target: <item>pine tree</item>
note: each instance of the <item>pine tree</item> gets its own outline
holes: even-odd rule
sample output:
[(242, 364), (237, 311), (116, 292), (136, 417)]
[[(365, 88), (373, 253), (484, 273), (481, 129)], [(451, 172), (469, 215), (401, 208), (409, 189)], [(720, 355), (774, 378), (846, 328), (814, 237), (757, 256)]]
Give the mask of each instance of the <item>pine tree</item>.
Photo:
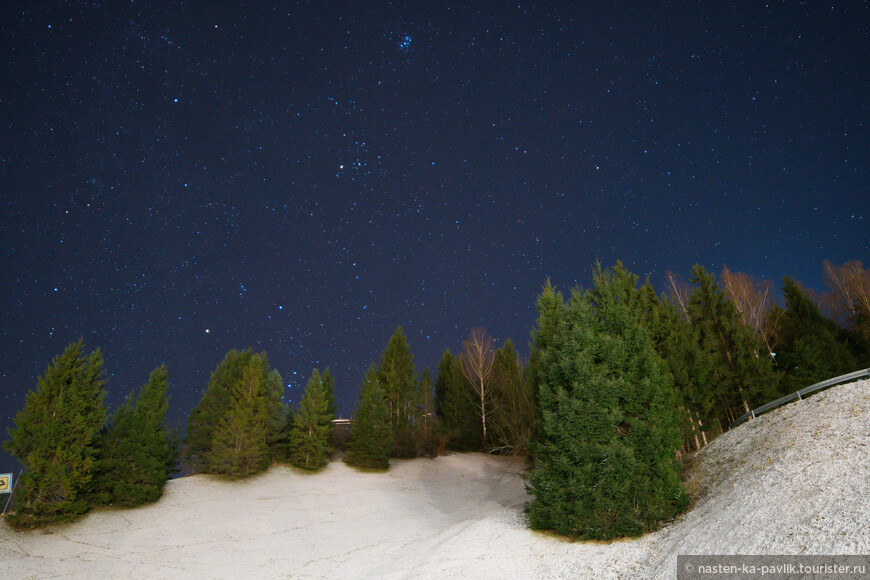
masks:
[(482, 441), (481, 423), (477, 416), (472, 402), (473, 390), (461, 370), (458, 359), (447, 348), (438, 363), (438, 375), (435, 385), (435, 401), (442, 428), (447, 439), (446, 446), (450, 449), (460, 451), (480, 450)]
[(680, 443), (678, 400), (666, 365), (656, 353), (647, 332), (631, 306), (628, 279), (598, 270), (592, 292), (574, 291), (567, 305), (549, 284), (538, 299), (539, 321), (534, 336), (537, 355), (537, 402), (540, 415), (531, 445), (536, 464), (527, 484), (534, 498), (528, 509), (530, 524), (537, 529), (551, 529), (561, 534), (582, 539), (605, 539), (642, 534), (683, 510), (687, 502), (673, 457)]
[(280, 440), (285, 422), (286, 409), (281, 400), (283, 388), (280, 376), (276, 371), (270, 371), (265, 353), (254, 354), (252, 350), (242, 351), (231, 350), (213, 373), (209, 385), (197, 407), (192, 411), (188, 421), (187, 452), (188, 460), (195, 469), (203, 472), (239, 476), (249, 475), (266, 468)]
[(367, 372), (359, 397), (358, 407), (351, 428), (351, 437), (348, 443), (345, 461), (350, 465), (364, 468), (381, 469), (388, 469), (390, 456), (393, 450), (393, 437), (390, 425), (390, 411), (384, 390), (380, 384), (377, 369), (372, 365)]
[(98, 451), (98, 467), (94, 482), (94, 494), (97, 502), (106, 505), (112, 504), (129, 507), (155, 501), (160, 498), (164, 486), (174, 469), (177, 450), (174, 438), (164, 424), (168, 403), (166, 392), (168, 385), (168, 372), (164, 364), (153, 371), (134, 402), (132, 393), (116, 412), (101, 436)]
[(83, 513), (90, 507), (86, 492), (93, 476), (96, 462), (94, 445), (105, 420), (103, 362), (99, 348), (85, 357), (82, 339), (66, 347), (38, 379), (38, 389), (27, 394), (24, 408), (15, 416), (15, 427), (8, 429), (9, 438), (3, 446), (26, 467), (15, 491), (15, 513), (6, 518), (15, 527), (28, 527), (71, 518)]
[(298, 408), (288, 423), (288, 456), (291, 463), (298, 467), (311, 470), (320, 468), (327, 464), (331, 450), (329, 440), (331, 428), (331, 421), (334, 417), (329, 411), (329, 405), (324, 381), (316, 368), (311, 376)]

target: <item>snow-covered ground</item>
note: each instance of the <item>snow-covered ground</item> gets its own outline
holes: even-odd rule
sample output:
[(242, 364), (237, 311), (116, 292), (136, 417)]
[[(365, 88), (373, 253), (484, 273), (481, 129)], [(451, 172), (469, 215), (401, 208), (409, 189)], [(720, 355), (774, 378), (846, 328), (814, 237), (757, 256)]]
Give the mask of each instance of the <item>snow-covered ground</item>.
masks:
[(836, 387), (806, 400), (786, 406), (725, 434), (696, 455), (687, 485), (697, 498), (693, 509), (659, 531), (634, 540), (600, 543), (570, 542), (526, 529), (522, 508), (527, 499), (519, 460), (476, 454), (456, 454), (432, 460), (395, 461), (387, 473), (362, 473), (336, 462), (314, 475), (279, 466), (246, 481), (228, 482), (201, 475), (168, 482), (165, 496), (157, 504), (132, 510), (99, 510), (73, 524), (20, 534), (0, 525), (0, 577), (5, 578), (451, 578), (675, 578), (677, 554), (870, 554), (870, 380)]

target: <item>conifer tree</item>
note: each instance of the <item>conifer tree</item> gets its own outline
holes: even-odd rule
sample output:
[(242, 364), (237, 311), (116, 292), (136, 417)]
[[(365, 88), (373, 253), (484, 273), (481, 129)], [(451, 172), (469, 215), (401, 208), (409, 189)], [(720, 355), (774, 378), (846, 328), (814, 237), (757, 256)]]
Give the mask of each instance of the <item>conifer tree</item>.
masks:
[(779, 328), (774, 346), (776, 353), (775, 361), (777, 368), (787, 373), (787, 390), (792, 392), (815, 383), (843, 374), (858, 370), (860, 363), (851, 351), (846, 332), (832, 320), (822, 315), (818, 306), (800, 287), (794, 279), (787, 276), (784, 280), (783, 292), (786, 307), (783, 315), (780, 319)]
[(526, 454), (528, 439), (532, 431), (535, 420), (535, 406), (530, 383), (526, 380), (520, 360), (511, 340), (507, 339), (502, 347), (496, 351), (493, 374), (493, 396), (490, 420), (492, 439), (492, 445), (490, 452), (517, 454)]
[(233, 385), (241, 380), (242, 368), (250, 358), (250, 351), (240, 352), (232, 348), (225, 356), (223, 360), (213, 371), (207, 388), (203, 393), (199, 402), (189, 415), (185, 443), (186, 447), (185, 458), (195, 471), (210, 472), (207, 458), (212, 446), (215, 428), (232, 403), (232, 395)]
[(394, 452), (401, 457), (411, 457), (416, 455), (417, 451), (414, 445), (413, 429), (417, 419), (416, 415), (418, 411), (414, 400), (418, 398), (416, 374), (414, 362), (403, 328), (399, 326), (395, 330), (382, 354), (380, 364), (377, 370), (378, 380), (384, 391), (390, 416), (390, 425), (394, 441)]
[(532, 339), (530, 357), (527, 368), (527, 378), (532, 387), (533, 395), (537, 402), (537, 390), (540, 383), (539, 370), (539, 360), (545, 350), (553, 346), (564, 306), (564, 297), (556, 291), (548, 277), (537, 300), (536, 306), (538, 311), (537, 325), (530, 334)]
[(82, 339), (66, 347), (38, 379), (38, 390), (28, 392), (24, 408), (15, 416), (15, 427), (8, 429), (9, 438), (3, 446), (26, 467), (16, 487), (14, 513), (6, 518), (15, 527), (28, 527), (70, 518), (85, 512), (90, 506), (86, 492), (93, 476), (96, 462), (94, 445), (105, 420), (103, 362), (99, 348), (85, 357)]
[(252, 358), (250, 363), (243, 368), (241, 380), (232, 385), (232, 397), (229, 409), (220, 419), (215, 429), (207, 460), (212, 472), (234, 476), (246, 476), (267, 468), (269, 457), (269, 419), (267, 401), (265, 390), (265, 370), (260, 361)]
[(548, 283), (538, 300), (539, 319), (534, 336), (537, 356), (537, 399), (540, 415), (532, 442), (535, 466), (527, 484), (534, 497), (528, 508), (530, 523), (535, 529), (551, 529), (567, 536), (584, 539), (605, 539), (642, 534), (685, 508), (687, 502), (673, 457), (680, 444), (676, 395), (667, 367), (656, 353), (647, 332), (630, 305), (628, 280), (598, 270), (592, 292), (574, 291), (567, 305)]
[(419, 454), (435, 458), (439, 453), (439, 444), (436, 440), (435, 434), (436, 426), (434, 395), (430, 369), (425, 366), (419, 382), (417, 407), (416, 446)]
[[(283, 379), (277, 370), (272, 369), (268, 372), (263, 391), (268, 411), (268, 423), (266, 439), (267, 446), (270, 450), (270, 454), (273, 459), (282, 458), (283, 450), (281, 444), (285, 435), (285, 428), (289, 411), (287, 404), (283, 400), (284, 390)], [(265, 352), (262, 356), (265, 363)]]
[(693, 269), (692, 283), (696, 285), (691, 294), (687, 311), (692, 324), (697, 330), (701, 348), (712, 357), (713, 363), (708, 382), (714, 390), (714, 398), (723, 415), (720, 421), (726, 426), (740, 414), (775, 398), (779, 393), (779, 377), (758, 336), (744, 323), (738, 311), (719, 288), (714, 276), (697, 264)]
[(447, 348), (438, 363), (438, 375), (435, 385), (435, 402), (438, 415), (447, 440), (445, 445), (450, 449), (461, 451), (480, 450), (482, 441), (481, 423), (477, 417), (472, 401), (473, 389), (462, 373), (458, 359)]
[(331, 451), (329, 441), (331, 426), (331, 421), (334, 417), (329, 411), (329, 405), (324, 381), (316, 368), (312, 373), (298, 408), (288, 422), (288, 456), (291, 463), (298, 467), (311, 470), (320, 468), (327, 464)]
[[(338, 417), (338, 409), (337, 402), (334, 391), (335, 390), (334, 381), (330, 368), (327, 367), (322, 375), (322, 379), (327, 405), (327, 414), (333, 419)], [(336, 426), (330, 421), (328, 428), (328, 438), (332, 447), (340, 443), (336, 438)]]
[(647, 279), (639, 293), (639, 316), (649, 332), (656, 350), (668, 366), (685, 412), (684, 437), (689, 448), (697, 449), (708, 442), (708, 434), (715, 419), (714, 404), (714, 391), (707, 386), (714, 362), (709, 352), (701, 348), (698, 330), (683, 315), (682, 309), (664, 296), (658, 297)]
[(168, 403), (166, 392), (168, 384), (168, 372), (164, 364), (151, 372), (148, 382), (143, 386), (134, 402), (132, 393), (114, 415), (100, 438), (97, 473), (94, 479), (94, 494), (97, 502), (106, 505), (112, 504), (129, 507), (155, 501), (160, 498), (164, 486), (175, 466), (177, 446), (172, 435), (164, 424)]
[(389, 458), (393, 450), (393, 435), (390, 426), (390, 412), (384, 390), (380, 384), (377, 368), (372, 365), (367, 372), (359, 397), (358, 405), (351, 428), (351, 437), (348, 443), (345, 460), (350, 465), (366, 468), (385, 469), (389, 468)]
[(330, 416), (334, 418), (338, 416), (338, 411), (337, 402), (334, 391), (334, 379), (331, 372), (331, 369), (327, 367), (322, 376), (322, 380), (326, 396), (327, 406), (327, 411)]
[(202, 472), (241, 476), (250, 475), (267, 467), (273, 450), (279, 442), (285, 422), (286, 409), (281, 400), (283, 388), (280, 376), (276, 371), (270, 371), (265, 353), (254, 354), (252, 350), (242, 351), (231, 350), (213, 373), (209, 385), (200, 402), (188, 418), (187, 457), (192, 466)]
[(384, 390), (390, 415), (390, 422), (394, 433), (408, 424), (408, 410), (415, 383), (415, 372), (413, 358), (403, 329), (400, 325), (395, 330), (382, 354), (380, 364), (378, 368), (378, 379)]

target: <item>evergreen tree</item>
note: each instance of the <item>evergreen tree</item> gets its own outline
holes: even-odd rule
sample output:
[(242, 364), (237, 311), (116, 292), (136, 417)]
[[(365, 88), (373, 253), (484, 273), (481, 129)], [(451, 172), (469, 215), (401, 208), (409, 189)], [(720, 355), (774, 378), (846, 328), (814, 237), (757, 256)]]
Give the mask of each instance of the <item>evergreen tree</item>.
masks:
[(202, 472), (241, 476), (249, 475), (267, 467), (273, 450), (279, 443), (285, 422), (286, 409), (281, 400), (283, 388), (280, 376), (276, 371), (270, 371), (265, 353), (254, 354), (252, 349), (242, 351), (231, 350), (213, 373), (208, 388), (189, 417), (187, 443), (187, 457), (193, 467)]
[(511, 340), (507, 339), (505, 343), (495, 354), (493, 377), (493, 397), (490, 415), (490, 431), (492, 435), (492, 445), (491, 452), (518, 454), (526, 454), (528, 440), (534, 425), (536, 413), (531, 385), (526, 378), (518, 355)]
[(537, 300), (536, 306), (539, 314), (536, 327), (531, 331), (531, 350), (529, 362), (527, 368), (527, 378), (532, 387), (533, 394), (537, 404), (537, 395), (540, 382), (539, 372), (540, 358), (545, 350), (555, 345), (556, 336), (564, 305), (564, 297), (556, 291), (549, 278), (548, 278)]
[(460, 451), (480, 450), (482, 443), (481, 424), (472, 402), (473, 390), (468, 381), (462, 373), (458, 359), (448, 349), (443, 353), (438, 366), (438, 375), (435, 385), (435, 402), (438, 415), (447, 440), (445, 445), (450, 449)]
[[(268, 411), (268, 423), (266, 441), (267, 446), (273, 459), (283, 458), (282, 442), (285, 436), (285, 428), (289, 411), (288, 407), (283, 401), (284, 389), (283, 380), (279, 372), (273, 369), (268, 373), (264, 387), (264, 394)], [(265, 353), (263, 357), (265, 362)]]
[(697, 329), (700, 347), (709, 354), (713, 362), (708, 382), (714, 390), (713, 397), (722, 413), (720, 421), (725, 427), (744, 412), (775, 398), (779, 393), (779, 377), (773, 368), (772, 359), (767, 356), (759, 338), (743, 321), (741, 315), (720, 289), (713, 275), (697, 264), (693, 269), (692, 281), (695, 286), (689, 299), (688, 314), (693, 326)]
[(225, 356), (223, 360), (212, 373), (207, 389), (203, 393), (199, 402), (189, 415), (185, 442), (186, 448), (186, 459), (195, 471), (210, 472), (207, 458), (212, 446), (215, 428), (232, 403), (233, 385), (240, 381), (242, 369), (250, 358), (250, 351), (239, 351), (232, 349)]
[(211, 472), (233, 476), (246, 476), (265, 469), (269, 460), (269, 419), (265, 385), (266, 374), (263, 362), (252, 357), (251, 362), (243, 368), (241, 380), (232, 385), (232, 397), (229, 409), (220, 419), (215, 429), (211, 446), (207, 459)]
[(794, 279), (787, 276), (784, 280), (783, 292), (786, 308), (780, 320), (775, 347), (776, 355), (775, 360), (777, 368), (787, 373), (787, 390), (791, 392), (824, 380), (860, 369), (860, 363), (851, 351), (847, 333), (832, 320), (822, 315), (818, 306), (800, 287)]
[(385, 393), (378, 378), (378, 372), (374, 365), (368, 369), (359, 397), (358, 407), (351, 428), (351, 437), (348, 443), (345, 461), (350, 465), (366, 468), (385, 469), (389, 468), (389, 458), (393, 450), (393, 437), (390, 425), (390, 412)]
[(288, 455), (290, 462), (295, 466), (306, 469), (318, 469), (326, 465), (331, 451), (329, 441), (331, 426), (331, 421), (334, 417), (329, 411), (329, 405), (324, 381), (316, 368), (311, 376), (298, 408), (288, 423), (289, 432), (288, 443), (289, 448)]
[(394, 440), (394, 452), (401, 457), (415, 456), (417, 451), (414, 447), (413, 427), (417, 419), (415, 401), (418, 395), (416, 391), (418, 386), (413, 358), (402, 327), (398, 326), (395, 330), (382, 354), (380, 364), (377, 370), (378, 380), (384, 391), (390, 416), (390, 425)]
[(538, 300), (539, 320), (534, 336), (537, 355), (537, 400), (540, 413), (532, 443), (535, 465), (527, 486), (534, 497), (528, 508), (530, 523), (535, 529), (551, 529), (561, 534), (583, 539), (605, 539), (642, 534), (683, 510), (687, 503), (673, 455), (680, 444), (678, 400), (666, 365), (656, 353), (645, 327), (639, 323), (629, 301), (631, 288), (626, 279), (598, 270), (592, 292), (574, 291), (567, 305), (548, 283)]
[(129, 507), (155, 501), (160, 498), (164, 486), (174, 469), (177, 452), (176, 444), (173, 437), (164, 424), (168, 403), (166, 392), (168, 384), (168, 374), (165, 364), (151, 372), (148, 382), (142, 388), (135, 403), (131, 394), (114, 415), (108, 426), (103, 432), (98, 449), (98, 466), (94, 481), (94, 494), (97, 502), (106, 505), (112, 504)]
[(19, 460), (25, 468), (15, 491), (15, 512), (6, 517), (10, 524), (17, 527), (27, 527), (70, 518), (85, 512), (90, 506), (85, 492), (93, 477), (96, 461), (94, 444), (105, 421), (103, 363), (99, 348), (85, 357), (82, 339), (66, 347), (38, 379), (38, 390), (28, 392), (24, 408), (15, 416), (15, 427), (8, 429), (9, 438), (3, 447)]
[(714, 403), (714, 391), (707, 386), (714, 362), (709, 352), (701, 348), (698, 330), (684, 317), (680, 308), (663, 296), (657, 296), (648, 280), (639, 291), (639, 312), (642, 322), (648, 330), (656, 350), (667, 364), (685, 411), (684, 436), (689, 448), (697, 449), (707, 442), (707, 434), (715, 420)]
[[(337, 402), (334, 391), (334, 380), (330, 368), (327, 367), (322, 375), (322, 379), (327, 405), (327, 414), (333, 419), (338, 417), (338, 411)], [(328, 428), (328, 436), (331, 448), (335, 449), (341, 446), (340, 437), (337, 437), (335, 425), (330, 421)]]
[(417, 423), (415, 433), (415, 444), (418, 454), (431, 458), (437, 457), (443, 449), (445, 443), (440, 431), (440, 427), (435, 410), (434, 392), (430, 369), (425, 366), (419, 382), (417, 408)]
[(327, 406), (327, 411), (330, 416), (334, 418), (338, 416), (337, 401), (334, 392), (334, 380), (330, 368), (327, 367), (322, 376), (322, 380), (326, 396)]

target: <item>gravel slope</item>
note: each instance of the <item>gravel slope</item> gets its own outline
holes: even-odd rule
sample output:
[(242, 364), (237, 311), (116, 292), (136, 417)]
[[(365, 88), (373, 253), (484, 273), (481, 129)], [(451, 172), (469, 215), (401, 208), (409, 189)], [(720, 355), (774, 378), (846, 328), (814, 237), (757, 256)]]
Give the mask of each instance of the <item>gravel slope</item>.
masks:
[(840, 386), (772, 412), (722, 436), (697, 454), (687, 484), (697, 498), (692, 510), (660, 530), (641, 538), (608, 543), (573, 543), (526, 529), (521, 506), (529, 499), (522, 484), (522, 461), (479, 454), (456, 454), (433, 460), (396, 461), (388, 473), (363, 473), (336, 462), (314, 476), (280, 466), (243, 482), (226, 482), (202, 475), (170, 481), (163, 499), (156, 504), (133, 510), (102, 510), (90, 514), (78, 523), (22, 534), (0, 526), (0, 578), (323, 578), (565, 578), (674, 578), (676, 554), (870, 554), (870, 380)]

